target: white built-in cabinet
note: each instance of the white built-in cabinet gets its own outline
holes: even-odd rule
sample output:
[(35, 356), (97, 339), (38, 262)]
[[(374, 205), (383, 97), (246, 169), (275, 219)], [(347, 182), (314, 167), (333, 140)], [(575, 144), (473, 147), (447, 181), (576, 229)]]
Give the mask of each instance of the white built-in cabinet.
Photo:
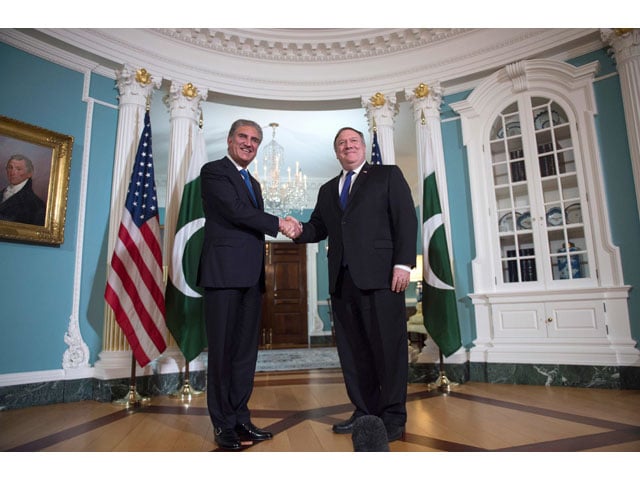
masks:
[(552, 60), (527, 60), (510, 65), (490, 76), (465, 99), (450, 106), (461, 115), (463, 137), (468, 157), (476, 254), (472, 266), (474, 287), (471, 296), (474, 305), (477, 335), (470, 353), (471, 361), (485, 362), (602, 365), (635, 365), (640, 363), (630, 332), (627, 302), (629, 286), (624, 285), (618, 249), (611, 242), (594, 120), (596, 110), (592, 84), (598, 65), (594, 63), (579, 67)]

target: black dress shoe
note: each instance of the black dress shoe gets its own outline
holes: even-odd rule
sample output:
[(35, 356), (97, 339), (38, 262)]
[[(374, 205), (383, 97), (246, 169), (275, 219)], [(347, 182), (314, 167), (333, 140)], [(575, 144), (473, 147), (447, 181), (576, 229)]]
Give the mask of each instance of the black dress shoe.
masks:
[(246, 423), (237, 425), (235, 428), (235, 431), (241, 440), (261, 441), (270, 439), (274, 436), (271, 432), (261, 429), (256, 426), (251, 422)]
[(358, 418), (354, 413), (350, 418), (343, 422), (337, 423), (332, 426), (332, 432), (339, 434), (348, 434), (352, 433), (355, 420)]
[(395, 425), (385, 425), (387, 433), (388, 442), (392, 442), (400, 439), (404, 437), (405, 430), (405, 426)]
[(215, 427), (214, 430), (214, 439), (218, 446), (224, 449), (231, 450), (239, 450), (241, 447), (240, 440), (235, 430), (230, 428), (225, 428)]

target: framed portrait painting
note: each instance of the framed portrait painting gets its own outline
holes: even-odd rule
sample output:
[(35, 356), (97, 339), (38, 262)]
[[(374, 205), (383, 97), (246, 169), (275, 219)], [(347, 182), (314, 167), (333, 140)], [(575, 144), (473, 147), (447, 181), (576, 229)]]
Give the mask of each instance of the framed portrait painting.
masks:
[(0, 115), (0, 240), (14, 241), (53, 245), (59, 245), (63, 243), (70, 171), (71, 154), (74, 140), (72, 136), (62, 134)]

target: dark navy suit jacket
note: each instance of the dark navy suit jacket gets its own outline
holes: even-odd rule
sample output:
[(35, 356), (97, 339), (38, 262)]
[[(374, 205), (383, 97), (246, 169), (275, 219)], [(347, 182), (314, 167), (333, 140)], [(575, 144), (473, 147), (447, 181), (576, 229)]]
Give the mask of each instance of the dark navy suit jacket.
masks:
[(251, 177), (251, 181), (258, 203), (257, 208), (253, 205), (249, 191), (235, 165), (229, 158), (225, 157), (219, 160), (206, 163), (201, 170), (202, 198), (205, 216), (205, 233), (198, 274), (198, 285), (207, 288), (242, 288), (259, 284), (264, 292), (264, 235), (278, 236), (279, 218), (265, 212), (259, 183)]
[(355, 285), (362, 290), (391, 288), (393, 265), (400, 264), (414, 267), (416, 259), (417, 219), (410, 189), (399, 167), (392, 165), (373, 165), (365, 163), (352, 186), (347, 206), (343, 213), (339, 203), (338, 188), (340, 176), (335, 177), (320, 188), (316, 205), (308, 223), (303, 223), (303, 234), (295, 241), (301, 243), (317, 242), (328, 237), (328, 253), (329, 287), (330, 293), (335, 293), (338, 276), (344, 257)]
[(45, 222), (46, 203), (33, 192), (32, 185), (32, 179), (29, 179), (21, 190), (13, 195), (5, 201), (1, 202), (4, 191), (0, 192), (0, 220), (24, 223), (43, 226)]

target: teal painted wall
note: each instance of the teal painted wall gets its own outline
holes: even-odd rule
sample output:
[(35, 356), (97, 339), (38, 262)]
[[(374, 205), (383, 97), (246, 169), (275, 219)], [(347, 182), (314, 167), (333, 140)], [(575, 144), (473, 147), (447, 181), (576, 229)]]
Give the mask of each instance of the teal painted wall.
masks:
[(451, 236), (456, 296), (458, 300), (458, 313), (461, 332), (462, 345), (471, 346), (473, 340), (476, 336), (475, 321), (472, 303), (468, 296), (473, 290), (471, 263), (475, 256), (475, 240), (473, 234), (472, 210), (469, 183), (468, 166), (466, 152), (462, 146), (462, 140), (461, 125), (459, 121), (442, 122), (442, 131), (449, 204), (449, 211), (451, 227)]
[[(0, 241), (0, 264), (5, 275), (0, 276), (0, 295), (3, 308), (0, 320), (0, 374), (60, 369), (63, 355), (67, 347), (63, 340), (73, 311), (73, 295), (79, 204), (87, 111), (87, 104), (82, 98), (84, 77), (82, 73), (56, 65), (0, 42), (0, 63), (5, 67), (0, 78), (0, 114), (15, 119), (74, 137), (65, 228), (64, 243), (58, 247)], [(83, 257), (83, 273), (79, 319), (81, 333), (93, 355), (91, 363), (100, 350), (102, 331), (102, 307), (94, 299), (99, 286), (93, 283), (93, 277), (98, 268), (101, 244), (100, 233), (105, 231), (108, 217), (111, 175), (117, 118), (117, 110), (96, 106), (93, 118), (92, 146), (89, 172), (88, 199)], [(91, 93), (116, 106), (114, 82), (94, 75)]]

